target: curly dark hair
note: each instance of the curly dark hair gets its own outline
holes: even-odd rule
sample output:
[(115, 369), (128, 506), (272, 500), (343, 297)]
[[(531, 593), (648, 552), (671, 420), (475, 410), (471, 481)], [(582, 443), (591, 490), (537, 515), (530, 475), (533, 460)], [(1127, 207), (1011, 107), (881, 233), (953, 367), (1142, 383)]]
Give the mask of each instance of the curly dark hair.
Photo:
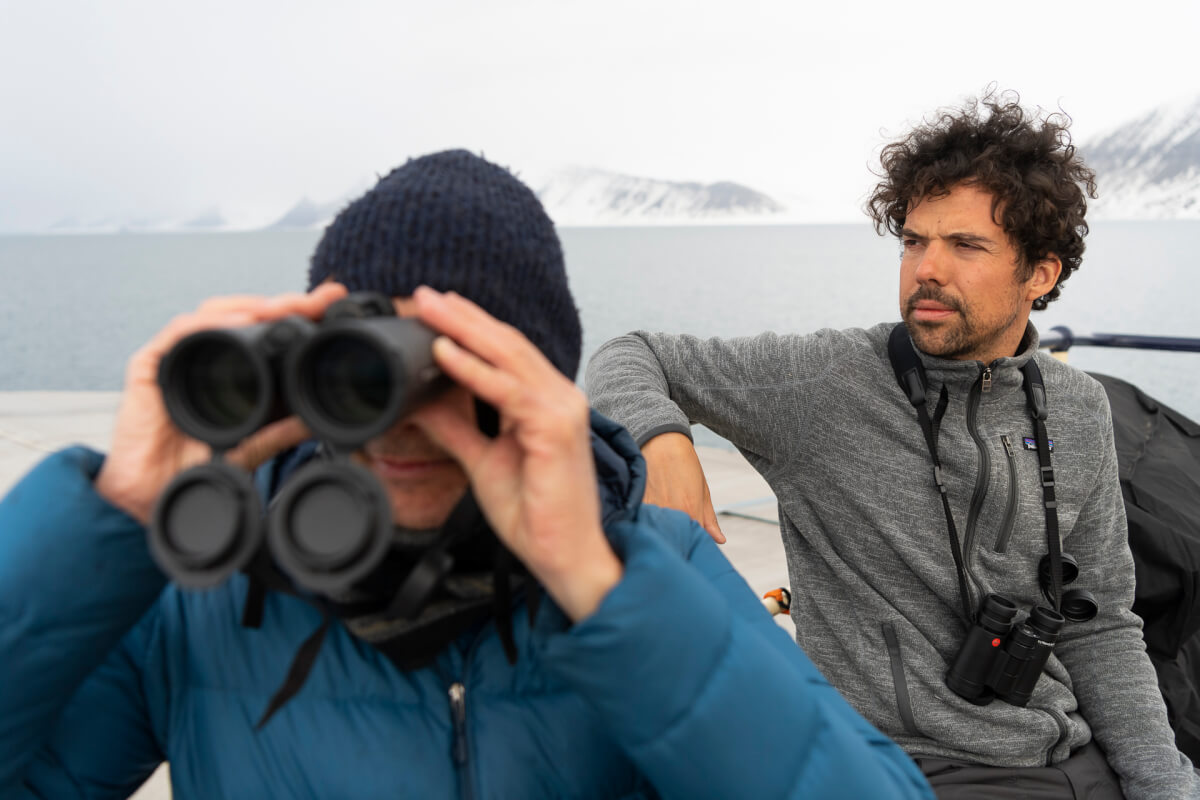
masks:
[(1070, 140), (1070, 117), (1060, 111), (1044, 118), (1021, 107), (1016, 92), (997, 93), (992, 89), (958, 109), (943, 109), (901, 139), (882, 148), (880, 180), (865, 206), (879, 235), (887, 231), (899, 237), (909, 211), (920, 199), (946, 196), (955, 185), (971, 184), (993, 195), (992, 213), (1019, 253), (1024, 280), (1031, 276), (1036, 263), (1052, 253), (1062, 261), (1062, 272), (1051, 291), (1034, 301), (1033, 308), (1040, 311), (1059, 296), (1061, 284), (1080, 266), (1088, 227), (1085, 218), (1088, 197), (1096, 198), (1095, 173), (1084, 164)]

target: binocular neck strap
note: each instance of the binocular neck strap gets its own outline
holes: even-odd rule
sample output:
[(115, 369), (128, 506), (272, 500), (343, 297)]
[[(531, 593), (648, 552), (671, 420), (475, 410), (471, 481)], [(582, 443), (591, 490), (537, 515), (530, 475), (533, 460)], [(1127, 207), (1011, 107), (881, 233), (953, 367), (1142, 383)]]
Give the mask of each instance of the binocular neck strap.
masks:
[(421, 612), (445, 579), (454, 568), (455, 560), (450, 551), (458, 545), (474, 537), (482, 530), (486, 529), (486, 522), (470, 490), (465, 495), (452, 511), (443, 528), (443, 535), (419, 557), (394, 595), (387, 608), (387, 616), (414, 620)]
[(932, 460), (934, 479), (938, 489), (944, 512), (959, 586), (960, 599), (963, 615), (970, 625), (976, 617), (970, 606), (963, 555), (944, 483), (937, 448), (939, 425), (948, 403), (948, 394), (944, 385), (941, 390), (937, 407), (931, 419), (927, 405), (927, 382), (925, 372), (903, 324), (899, 324), (892, 330), (888, 344), (888, 354), (899, 384), (914, 407)]
[(1063, 588), (1062, 544), (1059, 531), (1054, 474), (1051, 463), (1050, 444), (1045, 422), (1047, 415), (1047, 404), (1043, 378), (1035, 359), (1031, 357), (1021, 368), (1028, 405), (1034, 424), (1044, 508), (1047, 545), (1051, 568), (1051, 602), (1055, 611), (1060, 611)]
[(265, 711), (256, 725), (256, 730), (261, 730), (271, 717), (302, 688), (318, 655), (333, 618), (323, 610), (321, 624), (301, 645), (294, 657), (287, 676), (282, 684), (272, 697)]

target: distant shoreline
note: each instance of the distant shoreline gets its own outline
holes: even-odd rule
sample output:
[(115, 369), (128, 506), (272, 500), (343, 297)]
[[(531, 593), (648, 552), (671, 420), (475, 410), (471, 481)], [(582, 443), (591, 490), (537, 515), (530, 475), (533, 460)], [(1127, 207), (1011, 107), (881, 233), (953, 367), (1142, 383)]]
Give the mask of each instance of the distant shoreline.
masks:
[[(556, 224), (556, 229), (566, 231), (650, 229), (741, 228), (844, 227), (866, 226), (870, 224), (865, 216), (857, 219), (827, 220), (783, 220), (770, 217), (714, 220), (700, 219), (677, 219), (612, 222), (602, 221), (587, 223), (576, 222)], [(0, 238), (33, 238), (124, 237), (245, 235), (266, 234), (308, 234), (319, 237), (327, 223), (309, 227), (278, 227), (199, 229), (175, 228), (157, 229), (81, 229), (13, 231), (0, 231)], [(1110, 218), (1099, 216), (1088, 221), (1092, 225), (1122, 225), (1156, 223), (1194, 225), (1200, 224), (1200, 218), (1168, 217), (1150, 217)]]

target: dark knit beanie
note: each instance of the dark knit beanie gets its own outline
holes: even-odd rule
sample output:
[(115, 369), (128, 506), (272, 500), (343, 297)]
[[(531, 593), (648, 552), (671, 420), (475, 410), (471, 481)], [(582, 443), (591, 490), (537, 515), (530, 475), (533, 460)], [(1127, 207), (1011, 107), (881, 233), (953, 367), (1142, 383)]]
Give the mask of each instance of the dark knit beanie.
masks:
[(354, 291), (378, 291), (393, 296), (409, 296), (420, 285), (459, 293), (522, 332), (569, 378), (575, 378), (581, 351), (581, 323), (568, 286), (561, 247), (553, 225), (534, 193), (505, 169), (463, 150), (451, 150), (411, 160), (384, 177), (368, 192), (345, 208), (326, 229), (310, 261), (309, 289), (332, 277)]

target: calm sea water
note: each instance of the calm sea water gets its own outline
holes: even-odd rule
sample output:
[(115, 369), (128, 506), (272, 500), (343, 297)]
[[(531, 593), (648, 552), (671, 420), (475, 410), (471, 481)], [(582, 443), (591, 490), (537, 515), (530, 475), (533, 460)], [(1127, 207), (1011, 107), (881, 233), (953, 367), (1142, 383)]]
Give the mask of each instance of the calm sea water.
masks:
[[(865, 326), (897, 317), (898, 248), (893, 240), (879, 238), (866, 222), (852, 225), (562, 229), (561, 233), (573, 288), (585, 323), (584, 359), (608, 338), (638, 328), (727, 336), (763, 331), (802, 332), (824, 327)], [(283, 292), (303, 288), (308, 258), (319, 234), (315, 231), (212, 234), (0, 237), (0, 390), (47, 389), (119, 389), (128, 355), (172, 317), (214, 294)], [(1041, 329), (1064, 324), (1076, 331), (1200, 336), (1200, 222), (1103, 223), (1094, 224), (1083, 268), (1066, 285), (1062, 299), (1034, 318)], [(1192, 417), (1200, 418), (1200, 355), (1076, 348), (1070, 358), (1075, 366), (1122, 376)]]

